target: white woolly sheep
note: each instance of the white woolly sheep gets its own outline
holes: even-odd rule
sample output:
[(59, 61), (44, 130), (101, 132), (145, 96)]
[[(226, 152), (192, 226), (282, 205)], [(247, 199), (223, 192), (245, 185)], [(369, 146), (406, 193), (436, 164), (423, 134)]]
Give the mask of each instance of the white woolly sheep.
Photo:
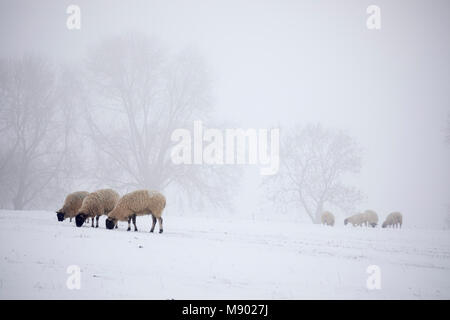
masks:
[(366, 226), (369, 226), (376, 227), (376, 226), (378, 223), (378, 216), (376, 212), (372, 210), (367, 210), (363, 213), (366, 215)]
[(139, 190), (132, 192), (125, 195), (121, 198), (115, 207), (108, 215), (106, 222), (106, 227), (109, 229), (113, 229), (116, 225), (118, 221), (128, 221), (128, 227), (127, 231), (131, 231), (130, 222), (132, 219), (135, 231), (137, 231), (136, 220), (136, 216), (148, 215), (152, 215), (152, 226), (150, 232), (153, 232), (156, 224), (157, 219), (159, 223), (159, 233), (163, 233), (163, 220), (161, 216), (166, 204), (166, 198), (160, 193), (156, 191), (142, 190)]
[(363, 226), (363, 225), (375, 227), (377, 225), (378, 221), (378, 217), (376, 213), (371, 210), (367, 210), (363, 213), (359, 213), (352, 216), (344, 220), (344, 224), (346, 225), (350, 223), (354, 226)]
[(321, 219), (321, 223), (330, 226), (334, 226), (335, 220), (334, 215), (330, 212), (326, 211), (322, 213)]
[(382, 225), (382, 228), (390, 227), (395, 228), (401, 228), (402, 224), (402, 214), (399, 212), (391, 212), (386, 218)]
[(87, 218), (91, 218), (92, 222), (91, 226), (94, 227), (94, 218), (96, 218), (96, 229), (98, 226), (98, 221), (101, 215), (105, 214), (106, 215), (113, 209), (119, 200), (120, 196), (117, 192), (111, 189), (101, 189), (91, 193), (84, 198), (82, 205), (79, 210), (75, 218), (77, 227), (81, 227)]
[(56, 212), (58, 221), (62, 221), (67, 218), (70, 218), (70, 222), (72, 219), (77, 213), (82, 204), (83, 200), (89, 193), (90, 192), (84, 191), (78, 191), (76, 192), (70, 193), (70, 194), (66, 196), (63, 206), (63, 207)]

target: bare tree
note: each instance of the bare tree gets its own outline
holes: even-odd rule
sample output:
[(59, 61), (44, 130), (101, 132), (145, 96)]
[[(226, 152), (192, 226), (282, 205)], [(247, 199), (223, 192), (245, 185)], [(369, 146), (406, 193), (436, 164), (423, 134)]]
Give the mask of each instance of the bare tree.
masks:
[(344, 183), (344, 176), (349, 173), (357, 173), (361, 168), (360, 150), (352, 138), (343, 133), (325, 129), (320, 125), (309, 125), (303, 128), (296, 127), (285, 135), (281, 143), (280, 158), (281, 164), (279, 173), (267, 179), (265, 183), (276, 204), (285, 208), (291, 206), (303, 208), (313, 223), (320, 223), (320, 218), (322, 211), (331, 207), (349, 211), (362, 198), (360, 192), (355, 188), (348, 186)]
[(58, 90), (55, 69), (45, 60), (38, 57), (25, 57), (21, 59), (5, 60), (0, 61), (0, 134), (1, 149), (0, 158), (0, 205), (6, 208), (23, 209), (27, 207), (36, 207), (45, 205), (55, 190), (60, 188), (57, 183), (57, 179), (63, 165), (68, 145), (69, 127), (64, 107), (58, 104)]
[(188, 52), (178, 55), (170, 55), (158, 40), (139, 35), (130, 35), (111, 39), (104, 42), (90, 53), (88, 61), (88, 83), (93, 85), (86, 113), (90, 136), (96, 153), (97, 165), (94, 169), (94, 181), (124, 189), (143, 188), (163, 190), (175, 186), (186, 194), (191, 201), (197, 195), (202, 199), (206, 199), (218, 206), (231, 204), (231, 195), (227, 187), (235, 184), (229, 170), (223, 167), (187, 165), (174, 165), (169, 155), (173, 144), (170, 139), (173, 130), (180, 128), (191, 128), (195, 119), (205, 119), (211, 108), (210, 90), (208, 76), (204, 65), (199, 57)]

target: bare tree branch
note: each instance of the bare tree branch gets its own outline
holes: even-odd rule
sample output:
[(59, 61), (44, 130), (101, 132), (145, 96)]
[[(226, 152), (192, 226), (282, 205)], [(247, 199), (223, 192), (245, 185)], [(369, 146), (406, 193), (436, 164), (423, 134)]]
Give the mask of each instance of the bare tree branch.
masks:
[[(178, 56), (169, 55), (158, 40), (137, 35), (108, 39), (92, 51), (88, 60), (88, 83), (92, 84), (90, 99), (86, 107), (85, 116), (87, 121), (89, 137), (96, 152), (97, 163), (95, 179), (108, 183), (114, 183), (123, 189), (133, 187), (162, 190), (174, 187), (182, 191), (191, 200), (199, 193), (211, 203), (218, 206), (228, 205), (231, 196), (226, 190), (224, 182), (234, 175), (225, 167), (201, 167), (193, 165), (174, 165), (170, 159), (170, 153), (173, 143), (170, 139), (172, 132), (177, 128), (191, 127), (194, 120), (206, 118), (211, 106), (209, 81), (203, 62), (198, 56), (186, 53)], [(106, 108), (110, 111), (106, 117), (102, 110)]]

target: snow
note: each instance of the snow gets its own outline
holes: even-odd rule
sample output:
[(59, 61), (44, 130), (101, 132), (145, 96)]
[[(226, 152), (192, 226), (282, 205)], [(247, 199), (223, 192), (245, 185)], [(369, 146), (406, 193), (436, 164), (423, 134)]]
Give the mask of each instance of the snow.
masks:
[[(450, 232), (442, 230), (420, 229), (375, 229), (339, 226), (331, 227), (281, 221), (260, 221), (198, 217), (194, 218), (165, 216), (163, 234), (149, 233), (151, 222), (149, 217), (137, 218), (138, 232), (126, 231), (126, 223), (119, 223), (119, 230), (106, 230), (103, 216), (97, 230), (87, 225), (77, 229), (72, 221), (58, 222), (55, 213), (47, 211), (0, 211), (0, 299), (450, 299)], [(77, 265), (81, 270), (81, 289), (69, 290), (66, 284), (68, 278), (67, 267)], [(366, 271), (371, 264), (380, 267), (381, 289), (368, 290), (366, 283), (370, 275)]]

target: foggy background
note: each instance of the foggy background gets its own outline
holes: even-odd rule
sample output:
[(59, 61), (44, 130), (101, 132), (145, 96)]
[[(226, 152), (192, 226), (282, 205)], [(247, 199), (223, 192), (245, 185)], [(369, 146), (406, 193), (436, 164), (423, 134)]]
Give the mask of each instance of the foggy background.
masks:
[[(52, 64), (58, 75), (70, 69), (69, 76), (55, 79), (60, 93), (55, 107), (59, 112), (49, 127), (59, 139), (65, 131), (72, 147), (69, 154), (57, 171), (60, 175), (54, 181), (42, 201), (32, 201), (23, 208), (57, 210), (68, 192), (112, 185), (92, 176), (101, 162), (107, 172), (111, 161), (106, 158), (98, 159), (95, 141), (86, 136), (85, 108), (102, 93), (86, 77), (86, 70), (93, 51), (109, 39), (133, 35), (154, 37), (164, 48), (167, 57), (191, 56), (199, 60), (208, 96), (199, 117), (208, 114), (204, 121), (205, 126), (216, 127), (265, 128), (280, 127), (282, 141), (285, 133), (295, 126), (318, 124), (330, 130), (343, 131), (361, 147), (361, 171), (345, 177), (345, 181), (362, 192), (363, 200), (355, 206), (355, 212), (373, 208), (382, 219), (391, 211), (403, 212), (405, 226), (444, 227), (450, 211), (450, 146), (448, 141), (450, 116), (450, 85), (448, 1), (340, 1), (19, 1), (1, 1), (0, 6), (0, 58), (5, 61), (31, 55), (38, 56)], [(229, 214), (234, 217), (275, 218), (282, 216), (264, 188), (259, 187), (263, 180), (256, 166), (218, 168), (218, 178), (213, 186), (203, 188), (197, 194), (200, 199), (216, 193), (227, 201), (233, 194), (232, 209), (219, 210), (213, 205), (216, 199), (200, 208), (189, 208), (182, 199), (195, 192), (185, 184), (186, 196), (181, 196), (177, 188), (167, 187), (168, 214)], [(81, 30), (67, 30), (66, 25), (66, 9), (71, 3), (81, 7)], [(7, 191), (16, 179), (2, 168), (1, 184), (2, 208), (14, 208)], [(381, 30), (368, 30), (366, 8), (373, 3), (381, 8)], [(287, 209), (283, 217), (311, 221), (298, 206)], [(212, 176), (202, 171), (212, 169), (204, 167), (191, 169), (187, 177)], [(8, 136), (2, 133), (2, 159), (8, 156)], [(12, 109), (4, 103), (0, 106), (2, 121)], [(105, 122), (116, 117), (103, 109), (100, 117)], [(38, 121), (40, 115), (50, 113), (45, 108), (31, 116)], [(336, 211), (338, 226), (347, 213)], [(186, 118), (183, 123), (190, 129), (194, 119)], [(130, 191), (134, 186), (121, 186), (120, 192)], [(36, 90), (45, 83), (36, 79)], [(4, 72), (1, 79), (11, 79)], [(65, 149), (62, 145), (55, 157)], [(49, 162), (60, 163), (52, 158)]]

